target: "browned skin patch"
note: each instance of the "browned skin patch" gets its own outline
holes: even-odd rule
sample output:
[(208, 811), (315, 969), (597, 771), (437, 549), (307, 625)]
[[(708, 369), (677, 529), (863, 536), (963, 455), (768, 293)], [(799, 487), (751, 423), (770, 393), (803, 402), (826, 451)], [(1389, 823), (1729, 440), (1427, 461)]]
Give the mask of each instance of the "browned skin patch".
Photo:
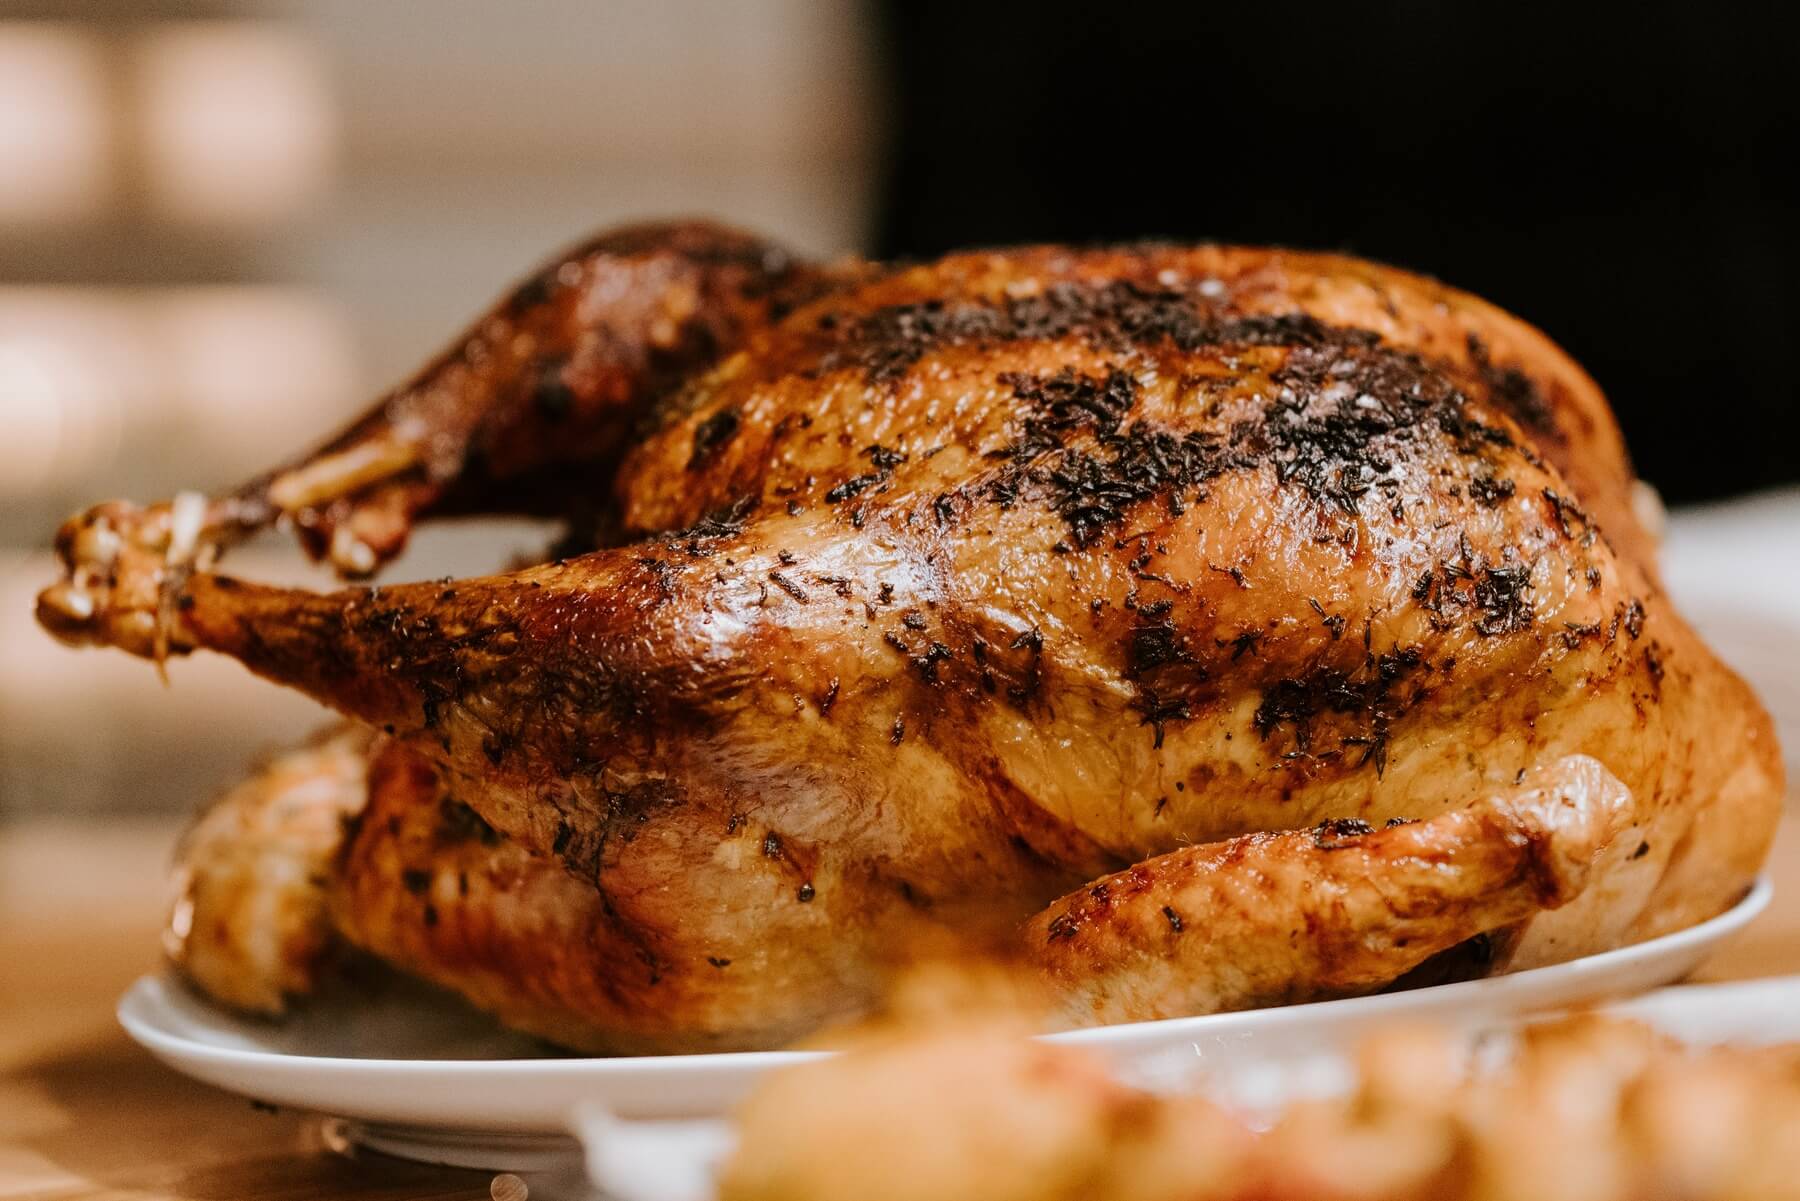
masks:
[[(370, 764), (370, 806), (347, 844), (334, 879), (332, 907), (337, 928), (348, 941), (426, 979), (453, 988), (510, 1024), (572, 1048), (603, 1053), (718, 1050), (769, 1037), (783, 1022), (779, 998), (804, 984), (734, 932), (709, 940), (690, 927), (674, 940), (640, 917), (629, 892), (572, 877), (556, 859), (532, 854), (494, 830), (455, 796), (455, 782), (429, 761), (395, 744), (387, 744)], [(601, 880), (630, 873), (640, 813), (617, 811), (603, 856)], [(763, 879), (766, 900), (795, 891), (778, 864), (754, 850), (751, 832), (743, 831), (745, 872)], [(803, 1029), (791, 1018), (785, 1021), (790, 1036)]]
[[(1220, 247), (1076, 251), (1048, 248), (964, 255), (905, 270), (844, 268), (824, 296), (742, 327), (738, 352), (648, 404), (654, 428), (628, 450), (611, 485), (623, 545), (525, 571), (473, 580), (309, 595), (194, 573), (165, 629), (170, 651), (212, 648), (379, 727), (456, 779), (456, 796), (529, 852), (561, 861), (663, 965), (755, 957), (771, 988), (740, 1002), (733, 1037), (764, 1044), (868, 997), (883, 953), (921, 915), (984, 938), (1003, 933), (1086, 877), (1189, 845), (1337, 819), (1436, 818), (1569, 754), (1592, 755), (1631, 791), (1645, 844), (1628, 888), (1595, 889), (1522, 931), (1512, 962), (1539, 962), (1675, 928), (1716, 913), (1743, 891), (1767, 847), (1782, 789), (1767, 717), (1668, 607), (1629, 499), (1631, 474), (1610, 415), (1594, 385), (1541, 335), (1476, 299), (1402, 273), (1342, 258)], [(100, 565), (80, 527), (63, 540), (71, 580), (41, 610), (63, 636), (152, 653), (161, 559), (138, 547)], [(583, 1019), (634, 1031), (658, 1001), (648, 989)], [(761, 855), (769, 833), (795, 855)]]

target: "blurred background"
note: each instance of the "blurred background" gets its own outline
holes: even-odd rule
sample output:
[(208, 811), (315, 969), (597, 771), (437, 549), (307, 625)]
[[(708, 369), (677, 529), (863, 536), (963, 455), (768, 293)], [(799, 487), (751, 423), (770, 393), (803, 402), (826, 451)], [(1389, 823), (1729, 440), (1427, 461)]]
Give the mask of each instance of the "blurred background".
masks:
[[(0, 817), (183, 812), (238, 772), (247, 754), (307, 729), (318, 711), (220, 661), (173, 662), (167, 688), (140, 662), (58, 648), (30, 622), (31, 595), (52, 576), (46, 541), (64, 514), (97, 499), (224, 485), (307, 445), (423, 360), (539, 258), (601, 225), (642, 216), (706, 213), (772, 234), (811, 254), (924, 255), (967, 244), (1146, 237), (1264, 241), (1351, 251), (1417, 268), (1483, 294), (1541, 325), (1590, 368), (1615, 401), (1644, 475), (1681, 505), (1779, 489), (1800, 478), (1794, 442), (1796, 379), (1783, 370), (1796, 321), (1795, 62), (1768, 9), (1701, 21), (1693, 6), (1636, 6), (1629, 25), (1599, 6), (1492, 12), (1417, 3), (1345, 6), (952, 4), (831, 0), (513, 0), (202, 2), (198, 0), (0, 0)], [(1750, 590), (1730, 568), (1749, 554), (1773, 572), (1800, 572), (1791, 493), (1691, 512), (1676, 521), (1671, 579), (1709, 613), (1716, 641), (1752, 667), (1793, 614), (1772, 576)], [(441, 529), (421, 538), (397, 575), (486, 570), (538, 536), (528, 529)], [(239, 552), (234, 569), (260, 578), (319, 581), (278, 541)], [(1800, 706), (1792, 673), (1758, 675), (1775, 708)]]

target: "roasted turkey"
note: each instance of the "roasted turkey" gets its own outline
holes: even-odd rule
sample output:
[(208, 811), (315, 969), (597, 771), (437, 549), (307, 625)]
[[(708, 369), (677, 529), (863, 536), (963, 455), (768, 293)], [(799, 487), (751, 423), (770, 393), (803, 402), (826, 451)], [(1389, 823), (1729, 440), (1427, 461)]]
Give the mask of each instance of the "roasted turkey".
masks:
[[(170, 949), (195, 982), (223, 1001), (272, 1013), (316, 984), (338, 946), (359, 947), (571, 1048), (636, 1052), (772, 1047), (866, 1007), (888, 965), (937, 934), (1024, 960), (1051, 984), (1067, 1025), (1319, 999), (1561, 960), (1674, 930), (1722, 912), (1744, 893), (1766, 853), (1784, 788), (1771, 726), (1755, 698), (1674, 613), (1657, 579), (1654, 537), (1615, 422), (1593, 381), (1540, 333), (1480, 300), (1413, 275), (1341, 256), (1222, 246), (1045, 247), (966, 253), (919, 265), (806, 264), (751, 236), (691, 222), (615, 231), (543, 267), (431, 365), (319, 451), (220, 497), (97, 506), (58, 532), (64, 578), (40, 595), (39, 620), (61, 638), (157, 658), (210, 649), (341, 710), (350, 724), (276, 760), (218, 804), (185, 842)], [(278, 521), (350, 577), (375, 572), (421, 519), (485, 511), (562, 516), (570, 535), (551, 562), (483, 578), (308, 592), (258, 585), (216, 571), (231, 542)]]

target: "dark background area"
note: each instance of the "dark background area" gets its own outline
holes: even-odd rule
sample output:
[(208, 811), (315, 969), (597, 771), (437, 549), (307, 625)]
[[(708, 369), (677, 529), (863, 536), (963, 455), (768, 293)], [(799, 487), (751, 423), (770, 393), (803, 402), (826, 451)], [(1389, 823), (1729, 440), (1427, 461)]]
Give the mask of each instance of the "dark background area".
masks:
[(922, 3), (888, 0), (877, 11), (892, 93), (887, 187), (877, 221), (877, 253), (916, 257), (968, 245), (1161, 237), (1267, 243), (1342, 250), (1416, 269), (1485, 296), (1545, 329), (1597, 377), (1617, 409), (1641, 473), (1677, 503), (1800, 480), (1794, 418), (1798, 375), (1786, 369), (1797, 317), (1800, 58), (1774, 7), (1569, 5), (1541, 9), (1403, 2), (1355, 5)]

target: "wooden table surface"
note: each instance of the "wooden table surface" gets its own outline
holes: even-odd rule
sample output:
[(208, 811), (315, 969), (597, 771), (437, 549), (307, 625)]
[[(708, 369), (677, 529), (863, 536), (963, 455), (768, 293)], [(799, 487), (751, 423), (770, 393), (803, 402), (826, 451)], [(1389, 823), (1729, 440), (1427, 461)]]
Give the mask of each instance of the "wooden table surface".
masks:
[[(270, 1113), (167, 1071), (125, 1038), (113, 1020), (113, 1003), (134, 977), (155, 966), (163, 868), (175, 831), (167, 822), (37, 822), (0, 826), (0, 1198), (233, 1200), (332, 1198), (487, 1198), (491, 1174), (419, 1166), (370, 1154), (349, 1157), (327, 1148), (319, 1119), (290, 1112)], [(1789, 811), (1770, 868), (1779, 885), (1771, 909), (1703, 968), (1698, 979), (1719, 980), (1800, 973), (1800, 816)]]

